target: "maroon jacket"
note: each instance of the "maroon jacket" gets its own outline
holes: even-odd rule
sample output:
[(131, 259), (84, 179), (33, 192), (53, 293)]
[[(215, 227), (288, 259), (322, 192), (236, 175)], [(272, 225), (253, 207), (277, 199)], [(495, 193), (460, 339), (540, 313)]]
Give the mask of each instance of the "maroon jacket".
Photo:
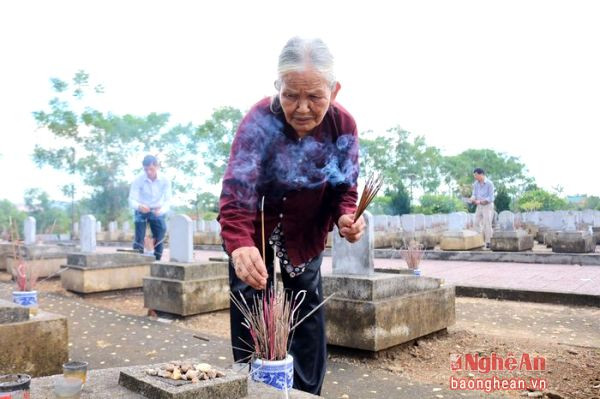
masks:
[(358, 136), (355, 122), (351, 115), (336, 102), (331, 105), (322, 122), (311, 135), (300, 139), (295, 131), (286, 121), (282, 112), (274, 113), (270, 109), (271, 99), (265, 98), (256, 104), (243, 119), (236, 133), (223, 180), (220, 202), (219, 220), (226, 251), (230, 254), (237, 248), (245, 246), (262, 247), (260, 206), (264, 195), (265, 213), (265, 234), (266, 240), (280, 221), (286, 238), (286, 248), (292, 264), (298, 265), (321, 253), (325, 247), (327, 235), (342, 214), (353, 213), (356, 209), (357, 194), (356, 183), (358, 175)]

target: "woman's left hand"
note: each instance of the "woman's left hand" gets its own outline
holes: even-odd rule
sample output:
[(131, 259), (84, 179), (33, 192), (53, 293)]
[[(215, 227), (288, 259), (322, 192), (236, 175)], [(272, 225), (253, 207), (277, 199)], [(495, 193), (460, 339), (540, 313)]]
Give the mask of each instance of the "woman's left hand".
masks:
[(361, 215), (355, 223), (354, 221), (354, 214), (345, 214), (340, 217), (337, 224), (339, 229), (340, 235), (346, 238), (347, 241), (353, 243), (359, 240), (362, 236), (366, 225), (363, 217)]

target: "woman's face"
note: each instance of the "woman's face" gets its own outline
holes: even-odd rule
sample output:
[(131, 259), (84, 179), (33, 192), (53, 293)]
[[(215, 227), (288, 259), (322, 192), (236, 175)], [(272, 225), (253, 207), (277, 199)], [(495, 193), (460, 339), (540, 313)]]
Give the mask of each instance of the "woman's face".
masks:
[(281, 105), (287, 122), (293, 127), (300, 137), (304, 137), (308, 134), (321, 123), (329, 107), (330, 103), (334, 101), (340, 87), (338, 82), (332, 91), (326, 81), (315, 69), (308, 69), (304, 71), (290, 72), (283, 76), (279, 96)]

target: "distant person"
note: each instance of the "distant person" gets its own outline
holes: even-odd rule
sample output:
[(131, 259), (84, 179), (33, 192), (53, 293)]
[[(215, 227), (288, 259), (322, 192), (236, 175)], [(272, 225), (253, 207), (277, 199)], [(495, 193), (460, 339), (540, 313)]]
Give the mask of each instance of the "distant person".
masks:
[(486, 176), (484, 170), (480, 168), (476, 168), (473, 172), (475, 181), (472, 187), (472, 195), (469, 202), (476, 205), (476, 224), (480, 232), (483, 232), (486, 247), (489, 247), (492, 234), (492, 222), (494, 215), (494, 207), (495, 189), (493, 184)]
[(144, 173), (140, 174), (133, 182), (130, 189), (129, 198), (129, 204), (134, 209), (135, 237), (133, 245), (133, 249), (143, 253), (144, 249), (144, 242), (147, 223), (150, 225), (154, 246), (154, 254), (157, 261), (161, 259), (166, 228), (165, 216), (169, 209), (169, 205), (171, 198), (171, 183), (167, 178), (159, 174), (159, 164), (157, 158), (152, 155), (146, 155), (143, 160)]

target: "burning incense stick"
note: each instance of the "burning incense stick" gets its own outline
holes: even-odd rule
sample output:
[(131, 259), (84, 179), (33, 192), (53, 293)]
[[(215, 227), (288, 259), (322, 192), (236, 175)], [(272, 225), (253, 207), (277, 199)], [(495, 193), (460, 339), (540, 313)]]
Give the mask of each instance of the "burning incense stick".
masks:
[(374, 198), (381, 187), (383, 183), (383, 179), (381, 175), (377, 175), (371, 174), (368, 178), (363, 191), (360, 198), (356, 213), (355, 212), (354, 222), (356, 222), (360, 217)]
[(266, 262), (265, 252), (265, 232), (264, 211), (264, 204), (265, 198), (266, 197), (262, 196), (261, 209), (261, 223), (262, 243), (262, 254), (263, 262)]

